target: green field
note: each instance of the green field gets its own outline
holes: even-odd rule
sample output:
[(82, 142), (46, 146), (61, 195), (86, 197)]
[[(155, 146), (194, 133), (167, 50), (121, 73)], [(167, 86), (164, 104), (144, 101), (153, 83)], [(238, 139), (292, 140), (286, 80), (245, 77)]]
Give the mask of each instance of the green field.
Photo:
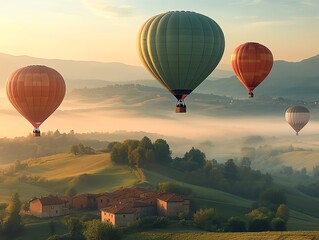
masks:
[[(18, 174), (30, 175), (42, 177), (49, 181), (45, 184), (41, 183), (35, 184), (18, 181), (14, 178), (0, 182), (0, 202), (7, 202), (11, 197), (14, 192), (18, 192), (24, 202), (34, 196), (43, 196), (49, 194), (64, 193), (67, 187), (71, 185), (76, 188), (77, 193), (96, 193), (115, 190), (121, 187), (129, 187), (137, 184), (141, 185), (145, 184), (154, 186), (160, 182), (170, 181), (174, 181), (192, 189), (192, 205), (196, 208), (215, 208), (222, 217), (237, 216), (244, 217), (251, 209), (253, 201), (249, 200), (218, 190), (184, 183), (179, 180), (183, 173), (177, 170), (163, 166), (153, 166), (152, 168), (144, 169), (141, 176), (137, 172), (128, 166), (116, 165), (112, 164), (109, 154), (101, 154), (77, 156), (65, 153), (41, 158), (25, 160), (29, 166)], [(304, 195), (294, 188), (282, 185), (277, 186), (285, 189), (288, 201), (287, 204), (290, 210), (290, 217), (288, 223), (288, 230), (315, 230), (319, 229), (319, 199)], [(39, 220), (39, 223), (33, 223), (26, 228), (31, 229), (36, 228), (37, 224), (41, 224), (43, 220)], [(172, 235), (173, 238), (166, 238), (164, 233), (163, 238), (153, 238), (156, 239), (180, 239)], [(148, 239), (153, 239), (150, 235)]]
[(43, 196), (49, 194), (63, 194), (67, 188), (67, 187), (71, 185), (75, 187), (77, 193), (82, 193), (86, 192), (93, 193), (97, 193), (114, 190), (118, 188), (131, 186), (137, 183), (138, 179), (132, 169), (126, 166), (117, 166), (113, 165), (108, 154), (101, 154), (78, 156), (74, 156), (71, 154), (59, 154), (51, 156), (35, 159), (26, 160), (28, 166), (26, 170), (19, 172), (20, 176), (22, 174), (42, 177), (48, 180), (48, 183), (27, 183), (19, 181), (14, 177), (8, 178), (6, 181), (0, 182), (0, 202), (7, 202), (11, 197), (14, 192), (18, 192), (22, 200), (27, 200), (35, 196)]
[(210, 239), (219, 240), (319, 240), (319, 231), (299, 231), (293, 232), (269, 232), (247, 233), (217, 233), (195, 232), (180, 232), (176, 233), (168, 232), (144, 232), (131, 235), (124, 238), (124, 240), (212, 240)]

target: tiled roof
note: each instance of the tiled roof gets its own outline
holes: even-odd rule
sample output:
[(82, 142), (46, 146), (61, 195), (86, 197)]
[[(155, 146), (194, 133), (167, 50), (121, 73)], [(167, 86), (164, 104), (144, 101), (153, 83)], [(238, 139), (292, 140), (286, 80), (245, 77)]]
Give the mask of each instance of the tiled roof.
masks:
[(115, 214), (132, 214), (136, 212), (137, 210), (137, 209), (132, 207), (128, 205), (115, 205), (105, 208), (101, 209), (101, 211), (102, 211)]
[(158, 195), (158, 199), (166, 202), (183, 202), (184, 200), (185, 199), (181, 196), (176, 195), (172, 193), (162, 193), (159, 197)]
[(85, 193), (81, 194), (80, 194), (73, 197), (73, 198), (84, 197), (90, 197), (88, 198), (92, 197), (96, 197), (100, 194)]
[(30, 201), (31, 202), (37, 200), (39, 200), (41, 202), (42, 206), (55, 205), (60, 205), (65, 203), (66, 201), (59, 198), (59, 197), (51, 195), (48, 196), (39, 198), (35, 198)]

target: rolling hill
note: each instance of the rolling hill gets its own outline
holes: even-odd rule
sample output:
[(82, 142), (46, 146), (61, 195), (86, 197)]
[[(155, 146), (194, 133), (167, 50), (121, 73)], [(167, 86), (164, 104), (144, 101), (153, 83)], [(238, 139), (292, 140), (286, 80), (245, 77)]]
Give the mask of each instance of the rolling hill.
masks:
[[(70, 186), (74, 186), (78, 193), (90, 192), (91, 193), (98, 193), (108, 191), (112, 191), (121, 187), (127, 187), (139, 184), (151, 186), (155, 186), (160, 182), (171, 181), (178, 182), (175, 178), (184, 173), (163, 166), (159, 166), (154, 169), (143, 169), (145, 179), (140, 178), (133, 169), (123, 165), (115, 165), (110, 161), (109, 154), (103, 154), (76, 156), (69, 154), (59, 154), (46, 157), (34, 159), (30, 159), (23, 161), (28, 165), (26, 169), (18, 172), (4, 180), (0, 181), (0, 202), (8, 201), (13, 192), (18, 192), (22, 200), (29, 200), (31, 197), (58, 193), (63, 194), (66, 189)], [(225, 217), (235, 215), (244, 217), (246, 213), (250, 211), (252, 201), (241, 197), (218, 190), (179, 182), (187, 187), (192, 189), (192, 197), (193, 205), (201, 208), (210, 207), (216, 208), (219, 213)], [(319, 199), (307, 196), (301, 193), (295, 189), (287, 186), (282, 186), (286, 191), (288, 199), (288, 204), (290, 211), (290, 218), (288, 224), (289, 229), (300, 230), (311, 230), (316, 229), (319, 223), (319, 204)], [(43, 181), (30, 181), (27, 176), (36, 176)]]
[[(319, 81), (319, 55), (297, 62), (275, 61), (272, 69), (269, 75), (261, 85), (254, 90), (256, 98), (265, 96), (276, 97), (280, 97), (310, 101), (318, 101)], [(241, 98), (246, 97), (247, 91), (237, 79), (234, 75), (233, 77), (221, 79), (214, 81), (206, 81), (203, 85), (199, 87), (198, 91), (202, 92), (211, 93), (224, 96), (231, 96), (237, 98)]]
[[(104, 86), (121, 82), (139, 82), (152, 85), (159, 86), (160, 84), (153, 80), (153, 78), (149, 72), (142, 66), (134, 66), (116, 62), (107, 63), (103, 62), (85, 61), (64, 60), (56, 59), (46, 59), (27, 56), (16, 56), (0, 53), (0, 64), (1, 68), (0, 77), (0, 85), (4, 86), (6, 80), (13, 71), (21, 67), (38, 64), (41, 65), (45, 65), (53, 68), (60, 72), (66, 81), (67, 83), (67, 90), (69, 91), (75, 88), (85, 88), (83, 87), (91, 88)], [(209, 78), (214, 79), (231, 76), (233, 72), (226, 70), (222, 70), (216, 69)]]

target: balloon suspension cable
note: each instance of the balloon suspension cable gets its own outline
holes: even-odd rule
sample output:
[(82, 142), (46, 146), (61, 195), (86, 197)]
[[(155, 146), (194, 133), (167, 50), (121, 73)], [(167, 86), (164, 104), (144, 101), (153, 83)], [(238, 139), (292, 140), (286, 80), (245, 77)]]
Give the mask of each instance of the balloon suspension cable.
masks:
[(254, 96), (253, 92), (251, 91), (249, 91), (248, 96), (249, 98), (253, 98)]
[(40, 137), (41, 135), (40, 129), (37, 127), (36, 126), (33, 130), (33, 136), (36, 137)]
[(186, 111), (186, 105), (183, 99), (178, 99), (176, 106), (176, 113), (185, 113)]

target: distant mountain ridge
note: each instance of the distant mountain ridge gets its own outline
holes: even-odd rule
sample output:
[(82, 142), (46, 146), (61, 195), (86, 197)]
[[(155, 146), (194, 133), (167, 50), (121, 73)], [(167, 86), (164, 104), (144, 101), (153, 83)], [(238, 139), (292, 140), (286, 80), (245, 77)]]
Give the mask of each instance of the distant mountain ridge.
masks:
[[(310, 101), (318, 100), (319, 98), (318, 91), (319, 93), (319, 55), (297, 62), (290, 62), (279, 60), (275, 61), (272, 69), (269, 75), (264, 82), (261, 83), (254, 91), (256, 97), (266, 96), (275, 97), (282, 97)], [(237, 98), (245, 98), (247, 95), (247, 91), (238, 80), (234, 75), (233, 77), (221, 79), (214, 81), (205, 81), (201, 87), (200, 85), (198, 91), (207, 93), (211, 93), (219, 95), (229, 96)]]
[[(90, 88), (106, 86), (107, 85), (127, 81), (125, 82), (139, 81), (143, 80), (145, 82), (149, 81), (151, 86), (161, 85), (155, 81), (152, 75), (142, 66), (136, 66), (115, 62), (105, 63), (107, 62), (85, 61), (64, 60), (56, 59), (46, 59), (27, 56), (16, 56), (0, 53), (0, 84), (3, 86), (10, 75), (16, 69), (29, 65), (45, 65), (54, 68), (62, 74), (67, 83), (68, 90), (71, 90), (75, 88), (89, 87)], [(216, 69), (209, 78), (212, 79), (231, 76), (233, 72), (226, 70), (222, 70)]]

